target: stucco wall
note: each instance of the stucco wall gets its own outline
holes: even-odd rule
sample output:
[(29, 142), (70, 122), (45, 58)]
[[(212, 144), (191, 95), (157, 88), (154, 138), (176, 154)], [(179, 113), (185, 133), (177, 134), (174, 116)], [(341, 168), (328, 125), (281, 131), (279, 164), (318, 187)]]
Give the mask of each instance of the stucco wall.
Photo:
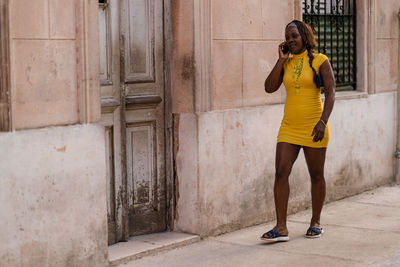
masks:
[(50, 126), (92, 122), (98, 122), (100, 118), (100, 106), (98, 40), (98, 1), (94, 0), (83, 1), (77, 0), (64, 1), (60, 0), (37, 0), (33, 1), (17, 0), (11, 0), (9, 4), (10, 36), (10, 59), (12, 118), (13, 129), (27, 129)]
[[(274, 219), (273, 187), (275, 171), (275, 156), (276, 138), (283, 112), (283, 105), (267, 105), (257, 107), (202, 113), (197, 116), (181, 115), (179, 123), (180, 133), (187, 136), (180, 138), (177, 166), (178, 193), (176, 229), (203, 235), (213, 235)], [(348, 99), (337, 100), (330, 120), (331, 130), (331, 138), (327, 153), (325, 172), (327, 184), (327, 202), (358, 193), (373, 187), (393, 181), (393, 171), (395, 143), (395, 93), (385, 93)], [(310, 206), (310, 180), (302, 151), (290, 176), (291, 192), (289, 204), (289, 213)], [(194, 209), (199, 212), (196, 217), (192, 213)]]
[(14, 132), (0, 134), (0, 146), (2, 150), (0, 157), (0, 200), (1, 204), (0, 215), (1, 227), (0, 262), (0, 266), (107, 266), (107, 225), (104, 130), (101, 126), (85, 125), (83, 126), (51, 127), (45, 129)]
[(278, 57), (278, 44), (284, 40), (284, 26), (295, 17), (295, 1), (291, 0), (279, 1), (271, 0), (253, 1), (231, 0), (223, 0), (219, 1), (212, 1), (212, 55), (213, 83), (211, 95), (212, 109), (217, 110), (275, 103), (282, 103), (285, 97), (283, 89), (266, 98), (264, 92), (259, 89), (265, 79), (265, 75), (271, 71)]
[[(8, 1), (10, 66), (11, 122), (13, 132), (0, 134), (0, 198), (1, 202), (0, 215), (1, 226), (0, 233), (0, 266), (107, 266), (107, 224), (105, 154), (104, 128), (94, 124), (100, 121), (100, 104), (98, 42), (98, 0), (92, 0), (50, 0), (37, 0), (33, 1), (17, 0)], [(73, 124), (77, 126), (64, 126)]]
[(375, 0), (376, 4), (376, 50), (375, 54), (376, 78), (376, 93), (382, 92), (395, 91), (397, 87), (398, 75), (398, 44), (399, 32), (398, 13), (400, 9), (400, 1), (396, 0), (387, 0), (383, 1)]

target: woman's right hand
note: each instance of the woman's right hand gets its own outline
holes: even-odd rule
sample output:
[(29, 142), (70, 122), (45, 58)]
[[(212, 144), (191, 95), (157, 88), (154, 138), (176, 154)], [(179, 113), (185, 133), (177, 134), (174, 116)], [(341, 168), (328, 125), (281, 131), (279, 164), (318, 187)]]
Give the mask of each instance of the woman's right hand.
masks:
[(286, 60), (289, 56), (290, 52), (289, 52), (285, 54), (283, 53), (282, 49), (283, 45), (287, 42), (283, 42), (279, 44), (279, 59), (282, 59)]
[(284, 63), (289, 56), (289, 52), (285, 54), (283, 53), (282, 48), (282, 47), (285, 43), (286, 42), (281, 42), (283, 43), (280, 43), (278, 48), (279, 50), (279, 58), (272, 70), (265, 81), (264, 85), (266, 93), (272, 93), (278, 90), (283, 81), (284, 67)]

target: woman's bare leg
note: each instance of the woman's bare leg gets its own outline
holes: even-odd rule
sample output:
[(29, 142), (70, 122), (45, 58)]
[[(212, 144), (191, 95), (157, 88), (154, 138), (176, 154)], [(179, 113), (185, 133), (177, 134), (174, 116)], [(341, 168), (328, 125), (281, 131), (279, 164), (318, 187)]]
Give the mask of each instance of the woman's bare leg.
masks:
[(282, 235), (287, 235), (288, 231), (286, 223), (287, 213), (288, 200), (290, 191), (288, 179), (294, 163), (299, 153), (301, 146), (281, 142), (277, 144), (276, 153), (276, 160), (275, 165), (276, 169), (274, 189), (274, 195), (277, 223), (274, 228)]
[(320, 228), (320, 217), (325, 198), (326, 192), (326, 185), (324, 175), (324, 165), (326, 152), (326, 148), (317, 148), (303, 147), (305, 157), (310, 175), (311, 179), (311, 184), (312, 206), (312, 216), (310, 226), (314, 226)]

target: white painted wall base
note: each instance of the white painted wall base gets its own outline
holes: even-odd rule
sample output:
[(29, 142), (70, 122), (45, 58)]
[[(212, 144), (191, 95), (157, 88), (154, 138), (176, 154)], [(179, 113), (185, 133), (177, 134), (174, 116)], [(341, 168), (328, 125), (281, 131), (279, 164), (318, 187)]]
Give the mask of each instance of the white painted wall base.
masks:
[(107, 232), (106, 187), (104, 133), (103, 127), (95, 125), (80, 125), (74, 126), (56, 127), (0, 134), (0, 145), (1, 149), (0, 158), (0, 201), (1, 205), (0, 214), (0, 266), (107, 266)]
[[(283, 105), (266, 105), (266, 106), (193, 114), (182, 114), (179, 118), (178, 148), (176, 165), (177, 175), (177, 215), (175, 225), (176, 230), (203, 235), (214, 235), (271, 220), (275, 218), (273, 191), (276, 138), (283, 114)], [(395, 93), (382, 93), (361, 98), (337, 100), (330, 120), (331, 136), (326, 158), (325, 173), (327, 185), (327, 202), (355, 194), (377, 186), (394, 181), (395, 120), (396, 104)], [(310, 206), (310, 184), (308, 172), (302, 151), (290, 175), (291, 193), (289, 203), (289, 212), (293, 212)]]

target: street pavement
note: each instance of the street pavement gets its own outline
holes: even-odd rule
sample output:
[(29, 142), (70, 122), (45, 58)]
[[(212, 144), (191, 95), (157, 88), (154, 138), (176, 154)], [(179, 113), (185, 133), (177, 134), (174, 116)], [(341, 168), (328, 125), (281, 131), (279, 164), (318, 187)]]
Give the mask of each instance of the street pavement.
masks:
[(309, 225), (311, 210), (303, 211), (288, 217), (288, 224), (290, 241), (270, 244), (261, 241), (259, 236), (274, 226), (274, 222), (258, 225), (215, 237), (206, 238), (196, 243), (132, 261), (119, 266), (128, 267), (143, 267), (152, 266), (175, 267), (204, 267), (268, 266), (293, 266), (306, 267), (319, 266), (327, 267), (334, 266), (386, 266), (400, 267), (400, 185), (383, 187), (325, 205), (322, 214), (321, 221), (324, 233), (319, 239), (306, 239), (304, 235)]

